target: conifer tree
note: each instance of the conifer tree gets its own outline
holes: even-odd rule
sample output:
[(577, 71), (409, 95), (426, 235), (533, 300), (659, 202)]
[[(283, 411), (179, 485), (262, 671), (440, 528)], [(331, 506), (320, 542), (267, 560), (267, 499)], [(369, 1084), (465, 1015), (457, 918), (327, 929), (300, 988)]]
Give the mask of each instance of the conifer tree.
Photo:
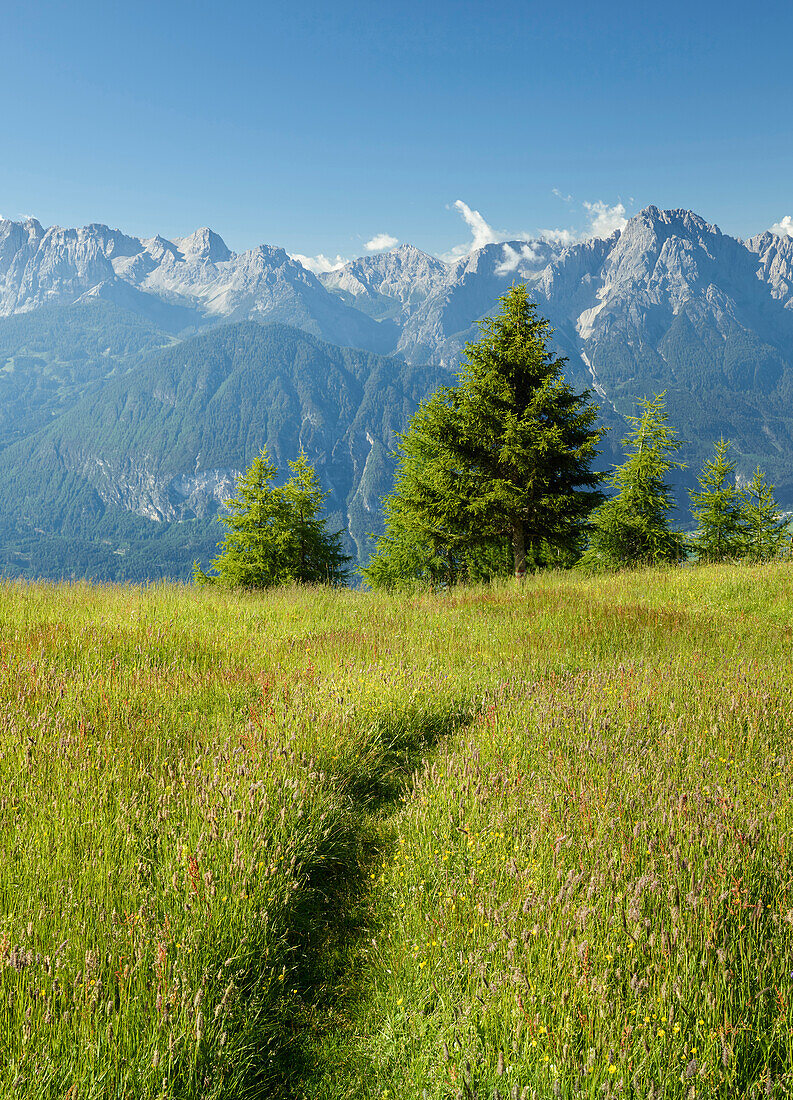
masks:
[(627, 456), (626, 461), (616, 469), (608, 480), (617, 492), (592, 515), (590, 543), (580, 562), (584, 568), (597, 569), (679, 562), (685, 555), (683, 535), (669, 528), (673, 497), (665, 477), (671, 469), (685, 467), (673, 457), (680, 446), (677, 432), (666, 423), (665, 391), (639, 403), (641, 415), (626, 418), (633, 427), (622, 442)]
[(747, 547), (748, 523), (745, 507), (746, 501), (735, 480), (735, 463), (728, 458), (730, 442), (722, 437), (715, 445), (714, 456), (711, 460), (706, 461), (698, 478), (700, 489), (690, 491), (692, 514), (697, 522), (697, 528), (690, 540), (690, 544), (700, 562), (720, 562), (740, 558)]
[(447, 401), (447, 390), (439, 390), (420, 406), (400, 444), (399, 465), (394, 489), (383, 501), (387, 534), (379, 540), (377, 552), (363, 573), (370, 586), (376, 588), (396, 588), (419, 583), (434, 587), (464, 580), (487, 579), (495, 573), (509, 571), (509, 543), (507, 538), (496, 538), (484, 531), (471, 528), (468, 507), (474, 489), (472, 473), (461, 464), (453, 441), (462, 428), (455, 424), (456, 409)]
[(343, 553), (340, 543), (341, 533), (328, 533), (320, 516), (326, 494), (322, 493), (314, 471), (303, 453), (290, 465), (292, 476), (281, 488), (271, 486), (278, 473), (265, 448), (237, 480), (237, 494), (226, 502), (228, 514), (219, 517), (228, 530), (220, 546), (221, 553), (210, 563), (216, 574), (205, 574), (198, 562), (194, 563), (194, 579), (198, 584), (218, 583), (233, 587), (259, 589), (292, 582), (305, 583), (340, 583), (347, 575), (346, 564), (350, 559)]
[(385, 505), (387, 530), (365, 575), (370, 584), (381, 584), (384, 577), (423, 576), (450, 582), (503, 566), (508, 553), (518, 578), (547, 557), (571, 551), (579, 543), (587, 515), (602, 498), (596, 488), (601, 477), (590, 468), (603, 430), (596, 427), (598, 410), (587, 391), (576, 395), (561, 376), (564, 363), (549, 347), (551, 331), (548, 321), (537, 316), (525, 285), (515, 285), (501, 299), (500, 313), (481, 322), (482, 338), (465, 346), (466, 358), (456, 386), (442, 388), (420, 407), (400, 443), (397, 482)]
[(744, 509), (745, 527), (745, 556), (751, 561), (768, 561), (780, 557), (789, 535), (787, 519), (782, 516), (774, 495), (774, 487), (766, 481), (765, 475), (758, 466), (750, 483), (746, 488)]
[(288, 463), (293, 476), (283, 486), (283, 496), (287, 511), (289, 535), (285, 554), (286, 570), (298, 583), (337, 583), (347, 576), (346, 565), (351, 559), (343, 553), (341, 546), (341, 532), (329, 533), (321, 514), (327, 493), (322, 491), (314, 469), (302, 451), (297, 459)]

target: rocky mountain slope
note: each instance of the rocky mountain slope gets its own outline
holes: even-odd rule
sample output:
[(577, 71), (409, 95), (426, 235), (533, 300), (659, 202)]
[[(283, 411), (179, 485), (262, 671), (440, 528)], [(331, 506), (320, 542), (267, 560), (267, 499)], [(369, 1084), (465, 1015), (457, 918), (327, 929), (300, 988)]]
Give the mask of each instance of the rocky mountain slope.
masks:
[[(528, 283), (540, 313), (552, 321), (556, 346), (569, 359), (568, 376), (576, 386), (589, 386), (599, 395), (605, 421), (613, 428), (608, 457), (616, 460), (625, 417), (643, 396), (666, 389), (670, 418), (687, 442), (682, 457), (697, 467), (714, 439), (723, 433), (734, 441), (740, 474), (747, 478), (758, 461), (768, 470), (786, 504), (793, 506), (793, 239), (766, 233), (745, 242), (732, 238), (690, 211), (662, 211), (650, 206), (632, 218), (620, 233), (567, 247), (541, 241), (488, 245), (441, 272), (432, 269), (422, 278), (415, 257), (401, 252), (361, 260), (322, 279), (335, 293), (345, 286), (353, 302), (351, 278), (398, 303), (401, 332), (396, 349), (410, 363), (430, 362), (454, 371), (466, 341), (478, 338), (477, 319), (494, 309), (497, 299), (516, 278)], [(414, 296), (406, 300), (392, 269), (401, 256)]]
[(199, 229), (190, 237), (169, 241), (158, 236), (144, 241), (97, 224), (78, 229), (44, 228), (33, 218), (21, 223), (0, 219), (0, 316), (31, 311), (46, 305), (66, 305), (91, 297), (109, 300), (173, 332), (189, 332), (220, 322), (250, 320), (291, 324), (335, 343), (388, 352), (396, 340), (390, 325), (380, 325), (327, 292), (317, 278), (282, 249), (264, 245), (236, 255), (230, 251), (220, 237), (208, 229)]

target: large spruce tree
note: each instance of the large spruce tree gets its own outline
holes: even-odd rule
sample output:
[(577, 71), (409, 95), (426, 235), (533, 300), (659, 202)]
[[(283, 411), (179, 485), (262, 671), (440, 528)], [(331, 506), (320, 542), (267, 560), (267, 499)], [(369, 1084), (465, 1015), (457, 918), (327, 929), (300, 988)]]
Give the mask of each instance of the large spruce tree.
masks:
[(602, 497), (596, 488), (601, 477), (590, 468), (603, 430), (596, 426), (598, 411), (588, 392), (574, 393), (561, 374), (566, 361), (556, 356), (550, 346), (551, 331), (548, 320), (538, 317), (525, 285), (514, 285), (502, 299), (499, 313), (480, 322), (482, 338), (467, 345), (457, 386), (440, 389), (420, 407), (400, 443), (396, 487), (385, 503), (387, 530), (365, 575), (374, 586), (414, 577), (448, 582), (500, 570), (508, 553), (516, 575), (522, 577), (527, 568), (570, 551), (579, 544), (587, 516)]

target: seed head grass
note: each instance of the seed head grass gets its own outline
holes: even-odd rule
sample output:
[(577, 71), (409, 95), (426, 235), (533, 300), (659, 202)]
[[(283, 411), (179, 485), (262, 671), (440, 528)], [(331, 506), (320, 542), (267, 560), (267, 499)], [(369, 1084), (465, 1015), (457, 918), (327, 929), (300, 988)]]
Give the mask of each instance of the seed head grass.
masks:
[(0, 593), (0, 1095), (29, 1098), (192, 1097), (761, 1097), (793, 1094), (791, 823), (790, 773), (793, 702), (791, 565), (644, 571), (602, 579), (548, 574), (523, 583), (405, 598), (317, 589), (240, 595), (166, 585), (143, 588), (6, 584)]

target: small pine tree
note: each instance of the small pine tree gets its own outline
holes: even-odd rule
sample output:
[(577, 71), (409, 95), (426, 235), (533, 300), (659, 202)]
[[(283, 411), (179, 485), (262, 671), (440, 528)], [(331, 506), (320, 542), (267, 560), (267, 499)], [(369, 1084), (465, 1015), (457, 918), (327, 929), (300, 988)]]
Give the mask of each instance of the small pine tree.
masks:
[(347, 577), (346, 565), (351, 560), (341, 549), (341, 532), (329, 533), (321, 514), (327, 493), (322, 491), (314, 469), (308, 462), (302, 450), (297, 459), (288, 463), (293, 476), (285, 483), (282, 491), (290, 521), (286, 552), (286, 559), (291, 578), (300, 583), (338, 583)]
[(594, 570), (679, 562), (685, 554), (683, 536), (670, 528), (669, 517), (673, 502), (670, 488), (665, 479), (669, 470), (686, 468), (672, 457), (680, 447), (676, 431), (666, 424), (665, 391), (639, 403), (641, 415), (627, 418), (633, 427), (622, 442), (627, 457), (623, 465), (615, 469), (609, 480), (617, 493), (601, 505), (592, 516), (589, 546), (580, 560), (582, 567)]
[(227, 535), (219, 545), (221, 553), (210, 563), (216, 574), (206, 574), (198, 562), (194, 563), (193, 578), (199, 584), (217, 583), (231, 587), (261, 589), (292, 582), (305, 583), (341, 583), (347, 576), (346, 563), (350, 560), (343, 552), (340, 544), (341, 532), (327, 533), (320, 512), (326, 495), (320, 489), (315, 473), (302, 452), (297, 460), (289, 463), (293, 475), (282, 488), (270, 485), (278, 473), (265, 448), (238, 479), (236, 496), (225, 502), (229, 514), (218, 517), (227, 527)]
[(744, 554), (751, 561), (768, 561), (780, 557), (788, 538), (788, 520), (782, 516), (774, 496), (774, 486), (766, 481), (765, 475), (758, 466), (750, 483), (745, 490), (744, 516), (745, 520), (745, 543)]
[(715, 445), (714, 457), (705, 463), (698, 477), (700, 489), (690, 491), (692, 514), (697, 522), (697, 529), (690, 540), (690, 545), (700, 562), (712, 563), (738, 559), (744, 554), (747, 544), (747, 518), (745, 510), (745, 498), (735, 482), (735, 463), (729, 460), (728, 453), (730, 442), (722, 437)]

